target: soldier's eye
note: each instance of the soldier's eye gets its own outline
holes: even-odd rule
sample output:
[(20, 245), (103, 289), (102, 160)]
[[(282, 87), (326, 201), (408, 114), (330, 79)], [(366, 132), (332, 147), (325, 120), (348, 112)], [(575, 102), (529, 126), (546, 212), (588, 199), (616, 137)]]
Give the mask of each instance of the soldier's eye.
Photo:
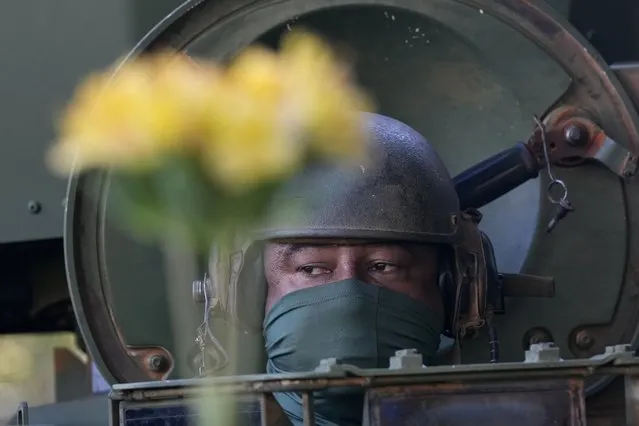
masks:
[(326, 269), (326, 268), (315, 265), (306, 265), (299, 268), (298, 269), (299, 271), (304, 273), (308, 275), (312, 275), (315, 276), (325, 274), (331, 272)]
[(388, 263), (382, 262), (378, 262), (373, 264), (370, 268), (371, 271), (378, 272), (391, 272), (395, 271), (398, 267), (395, 265)]

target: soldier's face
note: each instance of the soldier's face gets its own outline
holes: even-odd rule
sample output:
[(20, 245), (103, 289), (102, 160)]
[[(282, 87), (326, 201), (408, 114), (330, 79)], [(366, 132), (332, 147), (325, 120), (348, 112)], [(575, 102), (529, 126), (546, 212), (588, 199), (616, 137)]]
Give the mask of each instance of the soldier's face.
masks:
[(264, 253), (265, 272), (268, 288), (266, 312), (285, 295), (294, 291), (348, 279), (354, 279), (405, 294), (433, 309), (437, 313), (443, 313), (442, 301), (437, 285), (439, 252), (436, 247), (416, 244), (399, 244), (377, 243), (355, 244), (332, 244), (307, 242), (298, 244), (272, 242), (266, 245)]

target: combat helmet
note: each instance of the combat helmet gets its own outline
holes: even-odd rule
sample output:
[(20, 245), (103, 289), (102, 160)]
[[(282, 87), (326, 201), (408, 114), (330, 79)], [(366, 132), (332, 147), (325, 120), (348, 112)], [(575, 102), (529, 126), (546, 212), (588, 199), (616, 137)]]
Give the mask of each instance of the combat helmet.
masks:
[[(266, 296), (266, 285), (263, 271), (261, 242), (270, 240), (347, 239), (403, 241), (443, 245), (448, 248), (440, 266), (440, 283), (445, 302), (447, 320), (445, 334), (451, 337), (467, 334), (483, 325), (486, 293), (486, 271), (484, 255), (485, 236), (477, 229), (477, 216), (460, 211), (460, 205), (453, 181), (439, 156), (422, 135), (404, 123), (383, 115), (364, 113), (363, 124), (369, 136), (371, 162), (347, 169), (332, 165), (319, 165), (291, 179), (276, 196), (265, 224), (249, 241), (243, 241), (232, 255), (229, 264), (219, 256), (213, 255), (211, 261), (212, 280), (219, 302), (219, 306), (226, 316), (247, 330), (261, 330)], [(304, 205), (304, 214), (300, 215), (288, 206), (292, 203)]]

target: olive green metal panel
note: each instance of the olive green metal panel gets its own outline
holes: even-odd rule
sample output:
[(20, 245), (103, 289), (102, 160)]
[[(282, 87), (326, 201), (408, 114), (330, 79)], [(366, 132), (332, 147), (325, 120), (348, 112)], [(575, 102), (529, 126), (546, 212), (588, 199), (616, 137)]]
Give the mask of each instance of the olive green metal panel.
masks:
[(0, 223), (0, 243), (61, 237), (63, 232), (63, 217), (66, 180), (54, 178), (47, 170), (44, 163), (44, 152), (55, 135), (54, 120), (57, 109), (64, 105), (78, 81), (88, 73), (106, 66), (129, 51), (140, 38), (181, 2), (177, 0), (106, 0), (59, 0), (54, 2), (46, 0), (7, 0), (0, 3), (0, 51), (3, 61), (0, 83), (0, 126), (3, 136), (0, 145), (0, 198), (2, 202), (2, 219)]
[(132, 35), (132, 41), (136, 42), (140, 40), (162, 20), (181, 4), (186, 0), (129, 0), (128, 5), (130, 12)]
[(0, 195), (2, 210), (0, 225), (0, 243), (61, 237), (63, 228), (63, 202), (67, 182), (50, 176), (44, 165), (44, 151), (54, 136), (53, 120), (56, 109), (63, 105), (82, 76), (96, 68), (103, 67), (129, 48), (126, 0), (115, 0), (106, 2), (98, 0), (77, 1), (71, 0), (50, 1), (46, 0), (32, 0), (28, 1), (8, 0), (0, 3), (0, 53), (3, 59), (0, 83), (0, 127), (3, 131), (0, 146)]

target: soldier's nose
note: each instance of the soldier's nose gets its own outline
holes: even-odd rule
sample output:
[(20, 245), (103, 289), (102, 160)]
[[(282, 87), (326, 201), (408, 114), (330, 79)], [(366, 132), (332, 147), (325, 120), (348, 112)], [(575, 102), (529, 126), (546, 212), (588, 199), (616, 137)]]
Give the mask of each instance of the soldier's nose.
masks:
[(358, 258), (358, 253), (357, 246), (343, 246), (338, 249), (336, 260), (336, 267), (334, 271), (334, 278), (338, 281), (350, 279), (362, 279), (361, 274), (360, 262)]
[(337, 280), (358, 279), (362, 280), (363, 278), (360, 273), (360, 269), (355, 262), (350, 261), (348, 262), (339, 262), (338, 266), (334, 272), (334, 276)]
[(349, 269), (344, 269), (340, 268), (337, 272), (336, 270), (335, 277), (336, 281), (340, 281), (350, 279), (357, 279), (358, 277), (356, 272)]

